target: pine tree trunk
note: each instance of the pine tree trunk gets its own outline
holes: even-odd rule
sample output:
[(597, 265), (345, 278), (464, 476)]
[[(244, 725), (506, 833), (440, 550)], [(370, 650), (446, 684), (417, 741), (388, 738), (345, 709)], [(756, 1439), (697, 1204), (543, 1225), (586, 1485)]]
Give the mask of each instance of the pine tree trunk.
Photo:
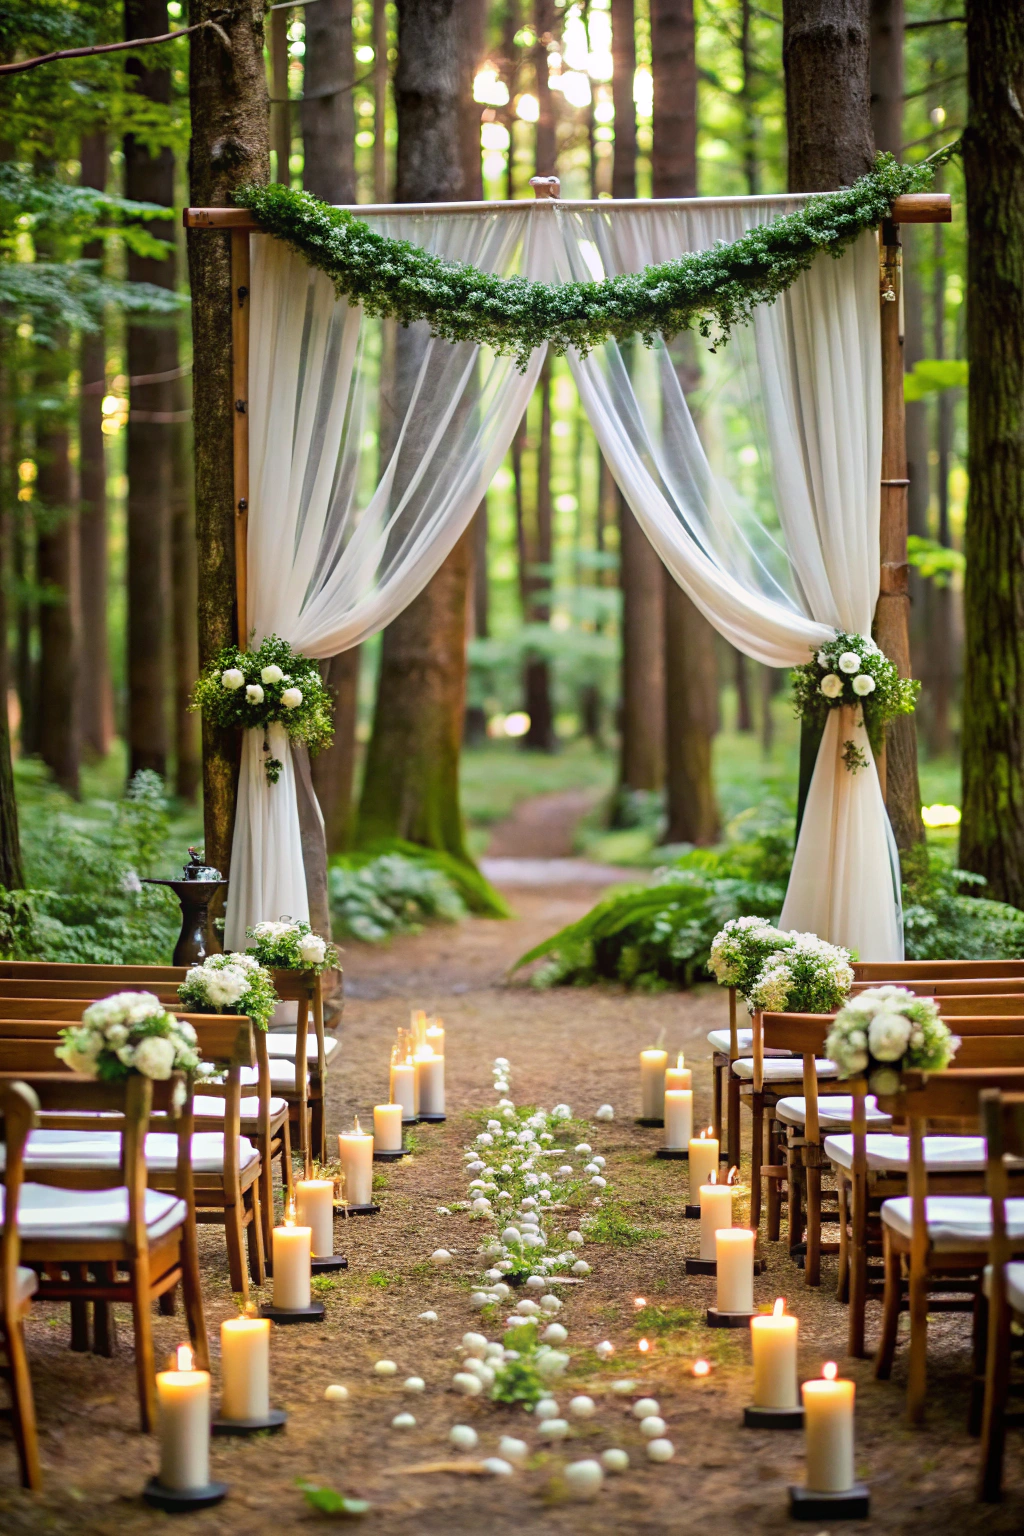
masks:
[(11, 408), (9, 380), (6, 370), (0, 364), (0, 888), (17, 889), (24, 885), (18, 823), (18, 811), (13, 774), (8, 714), (9, 665), (8, 642), (8, 593), (10, 589), (12, 519), (10, 509), (16, 506), (17, 481), (14, 458), (14, 429)]
[[(466, 627), (471, 531), (467, 530), (429, 585), (384, 631), (374, 720), (359, 810), (358, 837), (361, 845), (397, 836), (467, 858), (459, 800), (458, 774), (466, 685)], [(457, 201), (462, 193), (459, 93), (459, 9), (454, 0), (400, 0), (398, 7), (398, 56), (394, 85), (398, 132), (396, 195), (399, 202)], [(395, 396), (406, 399), (419, 354), (417, 334), (399, 329), (395, 350)]]
[[(128, 324), (127, 354), (132, 406), (127, 429), (127, 578), (128, 600), (127, 653), (129, 775), (146, 768), (166, 777), (168, 764), (170, 683), (170, 546), (174, 465), (172, 430), (178, 362), (177, 330), (173, 323)], [(169, 146), (152, 155), (144, 143), (128, 134), (124, 142), (124, 184), (127, 197), (172, 207), (174, 201), (174, 155)], [(125, 32), (128, 37), (155, 36), (169, 29), (166, 0), (125, 0)], [(140, 95), (164, 106), (170, 101), (171, 80), (169, 67), (150, 67), (133, 59), (126, 67)], [(173, 289), (176, 279), (176, 257), (154, 260), (129, 253), (128, 278)], [(155, 236), (167, 239), (168, 227), (160, 220), (147, 226)]]
[[(107, 533), (105, 439), (102, 430), (102, 400), (105, 393), (106, 342), (102, 324), (100, 330), (83, 335), (80, 343), (79, 436), (79, 485), (80, 605), (82, 633), (88, 637), (89, 663), (80, 676), (80, 705), (83, 748), (90, 756), (101, 759), (109, 753), (114, 733), (112, 681), (110, 672), (107, 615)], [(81, 143), (81, 184), (103, 190), (107, 180), (108, 145), (104, 133), (84, 136)], [(83, 258), (103, 261), (103, 240), (84, 246)]]
[[(707, 844), (716, 840), (720, 826), (712, 774), (712, 742), (717, 726), (717, 665), (713, 629), (668, 572), (661, 570), (664, 610), (664, 676), (668, 841)], [(696, 129), (697, 89), (693, 0), (652, 0), (651, 18), (654, 99), (653, 114), (652, 190), (655, 197), (685, 197), (697, 194)], [(683, 338), (678, 366), (685, 389), (691, 390), (697, 382), (697, 368)], [(742, 658), (738, 658), (741, 678), (746, 676)]]
[(386, 136), (388, 76), (388, 33), (387, 0), (372, 0), (373, 10), (374, 86), (374, 200), (379, 203), (388, 202), (388, 162)]
[(870, 0), (869, 82), (870, 86), (871, 121), (875, 150), (891, 153), (900, 159), (902, 146), (903, 91), (904, 0)]
[(555, 25), (553, 0), (533, 0), (534, 28), (536, 40), (533, 51), (535, 87), (539, 107), (535, 144), (535, 175), (548, 176), (556, 174), (557, 155), (554, 98), (549, 85), (548, 60), (548, 47)]
[[(954, 626), (953, 593), (951, 586), (932, 583), (929, 596), (933, 620), (931, 639), (932, 706), (930, 718), (929, 745), (934, 753), (946, 753), (953, 747), (950, 715), (953, 699), (954, 675)], [(934, 405), (936, 457), (936, 495), (938, 515), (937, 537), (940, 544), (948, 547), (951, 543), (949, 512), (949, 480), (953, 422), (953, 391), (942, 390)], [(945, 304), (946, 270), (943, 225), (935, 224), (933, 231), (933, 333), (932, 356), (937, 359), (945, 358)], [(935, 180), (941, 183), (941, 170)]]
[[(237, 637), (234, 550), (235, 507), (232, 452), (234, 409), (232, 376), (230, 236), (203, 231), (188, 232), (194, 358), (193, 387), (200, 664), (204, 664), (222, 645)], [(263, 51), (263, 7), (259, 0), (192, 0), (189, 13), (192, 23), (213, 17), (230, 40), (230, 52), (212, 27), (193, 34), (190, 46), (191, 145), (189, 166), (191, 203), (195, 206), (228, 206), (232, 189), (251, 181), (266, 182), (269, 176), (268, 107)], [(203, 772), (206, 857), (214, 865), (226, 870), (230, 859), (240, 744), (236, 733), (215, 730), (203, 722)]]
[[(201, 735), (199, 718), (189, 707), (190, 696), (199, 668), (197, 617), (197, 561), (195, 515), (192, 478), (192, 430), (188, 422), (182, 421), (172, 425), (173, 480), (172, 484), (171, 567), (173, 662), (173, 733), (175, 756), (175, 792), (183, 801), (193, 801), (202, 782)], [(179, 383), (175, 394), (176, 410), (183, 407), (189, 392)]]
[(870, 106), (869, 52), (869, 0), (783, 0), (783, 57), (785, 76), (790, 191), (829, 190), (848, 185), (871, 168), (874, 155)]
[(968, 118), (963, 144), (967, 208), (967, 348), (970, 371), (968, 410), (970, 487), (966, 528), (965, 633), (965, 678), (963, 724), (963, 813), (959, 863), (989, 879), (989, 895), (1024, 907), (1024, 574), (1020, 554), (1024, 538), (1024, 127), (1018, 97), (1024, 73), (1024, 12), (1020, 7), (967, 0)]
[[(274, 181), (290, 185), (290, 167), (292, 124), (288, 77), (289, 55), (287, 35), (289, 12), (281, 8), (269, 12), (269, 53), (271, 93), (270, 122), (271, 148), (274, 152)], [(309, 53), (309, 38), (307, 29), (306, 57)], [(306, 26), (308, 30), (311, 21), (307, 17)], [(318, 0), (318, 4), (325, 4), (328, 0)]]

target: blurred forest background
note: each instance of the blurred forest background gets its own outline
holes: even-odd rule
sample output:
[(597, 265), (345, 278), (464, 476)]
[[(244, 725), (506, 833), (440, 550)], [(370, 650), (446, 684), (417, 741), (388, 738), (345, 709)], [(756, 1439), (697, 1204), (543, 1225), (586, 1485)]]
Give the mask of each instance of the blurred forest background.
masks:
[[(37, 893), (30, 912), (11, 899), (0, 918), (0, 946), (16, 947), (34, 920), (36, 945), (54, 958), (155, 958), (176, 924), (162, 894), (139, 891), (139, 875), (171, 873), (170, 850), (201, 839), (199, 724), (187, 701), (198, 667), (187, 256), (178, 212), (188, 199), (189, 40), (77, 59), (0, 78), (0, 670), (20, 812), (24, 884)], [(460, 784), (468, 854), (485, 854), (493, 827), (529, 795), (568, 794), (566, 852), (649, 868), (753, 836), (791, 836), (800, 738), (784, 675), (746, 660), (711, 632), (661, 570), (604, 466), (564, 361), (552, 358), (468, 539), (467, 668)], [(564, 198), (757, 194), (787, 189), (782, 0), (458, 0), (461, 155), (465, 196), (529, 199), (533, 175), (558, 175)], [(962, 173), (955, 160), (938, 173), (954, 202), (954, 224), (904, 228), (914, 674), (924, 682), (918, 717), (922, 794), (933, 847), (953, 854), (958, 816), (966, 402)], [(338, 202), (385, 203), (396, 197), (397, 10), (384, 0), (314, 0), (270, 7), (266, 27), (273, 177)], [(361, 775), (380, 709), (381, 638), (323, 666), (339, 700), (337, 743), (314, 766), (329, 833), (336, 922), (371, 939), (415, 916), (450, 915), (452, 898), (480, 905), (471, 877), (388, 850), (391, 866), (368, 877), (374, 815)], [(876, 144), (914, 161), (959, 135), (965, 121), (965, 31), (948, 0), (872, 4), (872, 93)], [(182, 0), (0, 0), (0, 60), (82, 45), (155, 36), (190, 24)], [(770, 502), (770, 484), (742, 409), (729, 402), (728, 373), (694, 347), (694, 408), (723, 424), (722, 460), (745, 497)], [(678, 108), (677, 132), (653, 141), (655, 99), (667, 124)]]

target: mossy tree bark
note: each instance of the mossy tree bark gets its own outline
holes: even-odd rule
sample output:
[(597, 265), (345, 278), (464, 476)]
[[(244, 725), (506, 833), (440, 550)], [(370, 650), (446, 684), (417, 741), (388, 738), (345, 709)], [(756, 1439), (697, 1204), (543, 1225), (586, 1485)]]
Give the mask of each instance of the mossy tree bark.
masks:
[[(199, 641), (200, 664), (236, 636), (234, 537), (235, 515), (232, 458), (233, 421), (230, 236), (193, 229), (188, 238), (192, 302)], [(190, 21), (214, 19), (230, 41), (227, 48), (213, 27), (194, 33), (190, 44), (190, 95), (192, 134), (189, 163), (190, 201), (195, 206), (227, 206), (233, 189), (249, 181), (265, 182), (269, 179), (268, 102), (263, 53), (263, 8), (261, 0), (192, 0)], [(240, 741), (235, 733), (215, 730), (203, 722), (203, 770), (206, 858), (220, 869), (228, 868), (234, 819)]]
[[(468, 861), (459, 801), (458, 771), (466, 685), (466, 619), (472, 531), (468, 529), (430, 583), (384, 631), (372, 737), (368, 749), (358, 820), (358, 840), (362, 845), (397, 837), (446, 851)], [(398, 57), (394, 85), (398, 132), (396, 197), (399, 202), (457, 201), (463, 192), (460, 122), (459, 6), (456, 0), (400, 0), (398, 7)], [(398, 402), (407, 399), (421, 344), (418, 333), (399, 329), (396, 339), (394, 392)]]
[(24, 884), (18, 824), (18, 812), (13, 775), (7, 705), (10, 674), (8, 643), (8, 596), (11, 571), (11, 538), (14, 524), (9, 508), (17, 506), (14, 446), (14, 430), (6, 369), (0, 364), (0, 888), (20, 888)]
[(967, 209), (968, 352), (970, 379), (968, 409), (970, 486), (966, 526), (965, 635), (965, 681), (963, 715), (963, 812), (959, 862), (987, 878), (992, 896), (1024, 907), (1024, 566), (1020, 557), (1024, 538), (1024, 123), (1019, 100), (1024, 79), (1024, 12), (1020, 7), (967, 0), (968, 118), (963, 143)]

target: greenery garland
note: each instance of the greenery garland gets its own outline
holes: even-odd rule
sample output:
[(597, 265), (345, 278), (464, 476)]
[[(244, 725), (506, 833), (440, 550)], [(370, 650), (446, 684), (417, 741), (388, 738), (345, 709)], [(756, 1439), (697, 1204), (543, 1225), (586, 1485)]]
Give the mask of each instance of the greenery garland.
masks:
[[(886, 724), (900, 715), (913, 712), (920, 687), (919, 682), (901, 677), (896, 666), (870, 638), (838, 631), (837, 635), (812, 655), (812, 660), (792, 672), (793, 696), (797, 714), (807, 722), (823, 725), (829, 709), (844, 706), (861, 706), (870, 744), (876, 756), (881, 752)], [(852, 740), (844, 743), (843, 760), (848, 770), (855, 773), (868, 764), (864, 755)]]
[(282, 723), (291, 739), (304, 743), (312, 754), (326, 747), (333, 738), (332, 702), (316, 663), (291, 648), (287, 642), (272, 634), (254, 650), (242, 650), (234, 644), (225, 646), (209, 661), (194, 686), (190, 707), (219, 727), (264, 730), (265, 773), (269, 784), (278, 782), (283, 764), (271, 755), (266, 732), (271, 723)]
[(650, 346), (659, 334), (667, 339), (696, 325), (702, 335), (722, 343), (735, 325), (748, 322), (756, 306), (776, 300), (823, 250), (837, 258), (864, 231), (888, 216), (896, 197), (930, 186), (932, 165), (904, 166), (888, 154), (878, 156), (874, 169), (847, 188), (813, 197), (801, 209), (750, 229), (739, 239), (632, 273), (599, 280), (549, 284), (519, 276), (503, 278), (434, 255), (412, 243), (383, 236), (353, 214), (279, 183), (239, 188), (234, 199), (252, 212), (262, 230), (286, 241), (313, 266), (330, 276), (337, 292), (372, 315), (395, 318), (403, 325), (425, 320), (434, 336), (453, 342), (470, 341), (513, 356), (523, 369), (532, 350), (546, 343), (558, 354), (573, 346), (584, 355), (609, 338), (624, 340), (637, 333)]

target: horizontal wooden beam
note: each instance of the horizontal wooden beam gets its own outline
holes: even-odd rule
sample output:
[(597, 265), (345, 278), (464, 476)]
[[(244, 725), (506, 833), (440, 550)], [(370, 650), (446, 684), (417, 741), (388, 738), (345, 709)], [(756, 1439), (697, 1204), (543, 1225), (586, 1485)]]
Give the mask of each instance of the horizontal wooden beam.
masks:
[[(891, 218), (894, 223), (948, 223), (952, 221), (951, 199), (948, 193), (929, 192), (902, 195), (894, 201)], [(240, 230), (258, 231), (260, 227), (249, 210), (237, 208), (186, 208), (182, 214), (185, 228), (201, 230)], [(422, 212), (492, 212), (504, 206), (521, 210), (526, 206), (549, 206), (553, 199), (542, 198), (532, 205), (521, 200), (512, 203), (478, 202), (443, 204), (355, 205), (350, 211), (360, 214), (385, 212), (399, 214)], [(657, 203), (663, 205), (724, 201), (731, 203), (740, 199), (658, 199)], [(573, 207), (608, 208), (607, 200), (596, 202), (572, 202)], [(630, 200), (631, 205), (651, 209), (652, 200)], [(762, 201), (785, 203), (788, 195), (781, 194)], [(625, 200), (618, 200), (620, 208)]]

